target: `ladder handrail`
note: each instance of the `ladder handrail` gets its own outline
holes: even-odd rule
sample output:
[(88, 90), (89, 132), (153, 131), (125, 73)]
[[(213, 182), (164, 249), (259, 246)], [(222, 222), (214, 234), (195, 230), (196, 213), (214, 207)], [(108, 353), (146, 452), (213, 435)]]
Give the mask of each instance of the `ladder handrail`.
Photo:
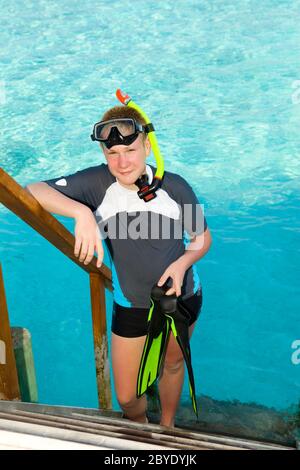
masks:
[(112, 407), (111, 402), (111, 393), (108, 358), (108, 343), (106, 327), (105, 288), (112, 290), (112, 278), (110, 269), (104, 264), (98, 269), (96, 265), (97, 260), (95, 256), (88, 265), (84, 265), (74, 254), (75, 238), (56, 218), (43, 208), (39, 202), (26, 190), (15, 181), (4, 169), (0, 167), (0, 202), (25, 222), (62, 252), (66, 256), (89, 274), (90, 280), (90, 288), (95, 360), (96, 364), (96, 373), (99, 405), (104, 409), (109, 409)]
[(88, 273), (100, 274), (103, 279), (106, 288), (112, 291), (111, 276), (111, 270), (104, 264), (99, 268), (96, 267), (96, 257), (87, 265), (82, 264), (74, 254), (75, 238), (56, 218), (43, 208), (39, 202), (27, 191), (14, 180), (4, 169), (0, 167), (0, 202), (38, 232), (71, 260)]

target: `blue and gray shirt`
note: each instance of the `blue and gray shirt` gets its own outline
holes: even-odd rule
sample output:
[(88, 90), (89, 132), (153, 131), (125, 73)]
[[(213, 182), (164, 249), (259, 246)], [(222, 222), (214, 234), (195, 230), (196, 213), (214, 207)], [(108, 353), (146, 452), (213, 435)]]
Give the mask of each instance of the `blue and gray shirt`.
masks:
[[(136, 191), (124, 188), (110, 172), (107, 164), (102, 164), (82, 170), (70, 175), (43, 181), (63, 194), (89, 207), (92, 211), (97, 221), (101, 235), (107, 246), (111, 261), (113, 291), (114, 301), (121, 306), (128, 307), (150, 308), (149, 296), (153, 285), (157, 282), (169, 265), (183, 255), (191, 237), (202, 234), (208, 227), (200, 205), (196, 196), (189, 184), (179, 175), (166, 171), (160, 188), (156, 193), (157, 197), (146, 203), (139, 198)], [(187, 298), (197, 292), (201, 287), (195, 264), (185, 272), (181, 293), (182, 298)], [(156, 171), (155, 167), (146, 164), (146, 169), (150, 184)]]

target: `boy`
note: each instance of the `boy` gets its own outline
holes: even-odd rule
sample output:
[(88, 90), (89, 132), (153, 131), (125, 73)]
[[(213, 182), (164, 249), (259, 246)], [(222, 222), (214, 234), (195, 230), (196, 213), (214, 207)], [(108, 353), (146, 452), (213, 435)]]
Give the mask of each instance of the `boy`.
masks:
[[(124, 106), (116, 106), (106, 112), (99, 123), (94, 128), (94, 140), (99, 140), (107, 163), (80, 171), (71, 175), (28, 185), (27, 188), (47, 211), (75, 218), (75, 245), (74, 252), (84, 264), (89, 264), (96, 250), (98, 258), (97, 266), (100, 267), (103, 259), (103, 247), (101, 238), (105, 240), (111, 258), (114, 302), (113, 309), (111, 355), (117, 399), (126, 417), (137, 422), (147, 422), (146, 411), (146, 397), (136, 398), (136, 387), (138, 371), (146, 335), (151, 289), (154, 284), (162, 285), (168, 280), (172, 281), (166, 294), (180, 296), (190, 314), (189, 331), (191, 335), (202, 306), (202, 290), (194, 263), (205, 255), (211, 244), (211, 236), (196, 196), (186, 181), (177, 174), (166, 172), (155, 198), (146, 203), (137, 196), (138, 187), (135, 183), (142, 174), (147, 175), (150, 185), (156, 169), (145, 162), (152, 148), (144, 130), (145, 120), (135, 109)], [(159, 390), (161, 405), (161, 425), (173, 427), (176, 410), (179, 402), (184, 378), (184, 360), (180, 349), (172, 333), (167, 348), (163, 369), (159, 383)], [(181, 231), (180, 238), (166, 229), (171, 227), (176, 232)], [(187, 247), (182, 234), (188, 235), (191, 239)], [(191, 207), (190, 217), (185, 217), (185, 207)], [(196, 218), (201, 215), (201, 223), (196, 227)]]

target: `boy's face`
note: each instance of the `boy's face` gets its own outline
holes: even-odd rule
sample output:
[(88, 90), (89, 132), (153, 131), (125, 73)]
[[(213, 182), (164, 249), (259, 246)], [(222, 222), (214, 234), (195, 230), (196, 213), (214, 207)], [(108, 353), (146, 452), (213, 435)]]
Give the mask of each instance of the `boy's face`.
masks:
[(140, 133), (135, 141), (129, 146), (121, 145), (115, 145), (108, 150), (105, 146), (101, 147), (105, 156), (110, 172), (117, 178), (120, 184), (130, 189), (136, 190), (138, 189), (134, 182), (145, 172), (145, 160), (150, 155), (151, 147), (148, 137), (144, 141), (144, 136)]

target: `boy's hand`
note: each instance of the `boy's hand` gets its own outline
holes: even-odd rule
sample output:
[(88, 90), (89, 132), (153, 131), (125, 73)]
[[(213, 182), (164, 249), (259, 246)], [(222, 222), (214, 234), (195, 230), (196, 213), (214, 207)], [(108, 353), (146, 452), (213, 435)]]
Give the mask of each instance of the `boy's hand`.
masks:
[(93, 257), (95, 250), (98, 258), (97, 263), (97, 267), (100, 268), (102, 264), (104, 253), (102, 243), (100, 236), (100, 232), (95, 219), (92, 212), (89, 208), (85, 206), (77, 215), (75, 218), (75, 243), (74, 254), (77, 258), (79, 255), (79, 261), (84, 263), (85, 265), (89, 264)]
[(170, 276), (172, 279), (172, 286), (166, 293), (166, 295), (171, 295), (175, 293), (178, 298), (181, 294), (181, 288), (183, 283), (183, 279), (185, 274), (186, 268), (183, 262), (179, 258), (169, 266), (165, 271), (159, 280), (157, 284), (158, 286), (162, 286), (167, 280)]

